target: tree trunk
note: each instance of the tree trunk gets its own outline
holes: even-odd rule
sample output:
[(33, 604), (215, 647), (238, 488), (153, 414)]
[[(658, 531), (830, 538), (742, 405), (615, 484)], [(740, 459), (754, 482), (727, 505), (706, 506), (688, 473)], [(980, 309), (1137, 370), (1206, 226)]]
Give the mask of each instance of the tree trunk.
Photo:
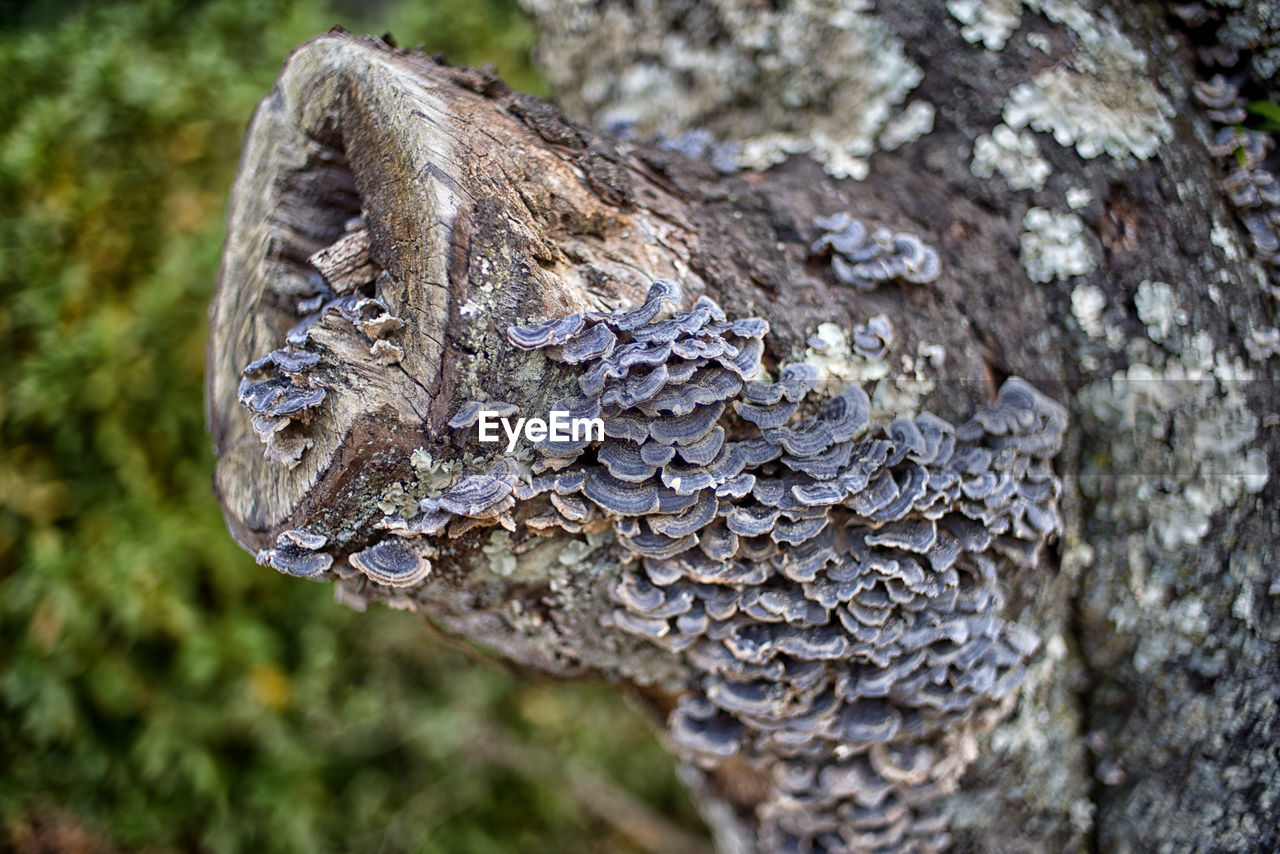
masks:
[[(424, 612), (456, 633), (546, 672), (623, 680), (667, 720), (693, 789), (725, 850), (773, 849), (788, 835), (837, 851), (877, 843), (937, 847), (988, 851), (1273, 849), (1280, 780), (1275, 744), (1277, 614), (1273, 365), (1245, 352), (1273, 323), (1274, 291), (1219, 188), (1220, 167), (1206, 149), (1211, 122), (1193, 102), (1191, 49), (1152, 6), (1103, 17), (1076, 3), (954, 4), (948, 16), (889, 2), (874, 11), (716, 6), (530, 4), (545, 32), (541, 58), (575, 119), (635, 129), (622, 140), (569, 120), (543, 101), (511, 93), (489, 73), (444, 66), (375, 41), (331, 33), (297, 50), (253, 119), (234, 194), (209, 350), (208, 414), (219, 459), (214, 483), (236, 540), (282, 572), (333, 579), (351, 605), (374, 599)], [(888, 742), (933, 751), (937, 789), (894, 820), (865, 790), (794, 812), (775, 776), (799, 765), (765, 737), (720, 760), (680, 739), (692, 697), (724, 688), (683, 650), (628, 630), (618, 584), (647, 563), (629, 544), (626, 518), (595, 507), (578, 526), (529, 487), (557, 456), (535, 448), (502, 469), (503, 445), (481, 445), (459, 411), (474, 400), (540, 415), (578, 392), (583, 371), (558, 348), (521, 347), (509, 327), (579, 314), (626, 337), (612, 313), (642, 304), (655, 278), (679, 282), (685, 310), (706, 296), (733, 318), (767, 318), (762, 365), (771, 374), (798, 362), (871, 391), (871, 437), (897, 416), (934, 412), (980, 445), (966, 418), (998, 412), (1005, 378), (1018, 375), (1067, 408), (1069, 425), (1060, 455), (1062, 533), (1052, 550), (1035, 551), (1045, 531), (979, 549), (999, 566), (1000, 615), (1040, 638), (1016, 698), (995, 696)], [(814, 245), (825, 217), (842, 212), (937, 252), (942, 272), (927, 283), (893, 270), (882, 284), (839, 272), (841, 251)], [(490, 506), (452, 492), (460, 483), (512, 493)], [(822, 772), (847, 759), (834, 748), (812, 760)], [(875, 816), (861, 837), (848, 803)], [(893, 333), (863, 347), (881, 314)], [(868, 734), (851, 761), (880, 750)], [(724, 415), (730, 439), (751, 426)], [(665, 148), (633, 140), (665, 133)], [(889, 800), (915, 790), (899, 781)]]

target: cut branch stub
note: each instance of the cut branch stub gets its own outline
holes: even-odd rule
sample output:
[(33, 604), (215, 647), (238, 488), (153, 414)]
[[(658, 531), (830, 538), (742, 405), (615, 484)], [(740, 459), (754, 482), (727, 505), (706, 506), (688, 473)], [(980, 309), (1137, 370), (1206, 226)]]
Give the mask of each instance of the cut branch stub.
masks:
[[(600, 300), (635, 295), (647, 281), (635, 269), (651, 266), (634, 245), (620, 244), (609, 273), (615, 280), (597, 296), (586, 294), (585, 283), (562, 275), (552, 279), (542, 268), (565, 263), (531, 219), (512, 179), (561, 200), (565, 210), (590, 218), (604, 231), (625, 227), (614, 208), (592, 197), (567, 160), (498, 103), (471, 90), (484, 81), (475, 72), (442, 68), (422, 56), (395, 51), (375, 41), (331, 33), (298, 49), (252, 120), (234, 193), (209, 349), (208, 417), (219, 459), (215, 483), (234, 534), (249, 549), (263, 548), (283, 528), (315, 523), (317, 515), (357, 525), (369, 512), (359, 501), (404, 474), (410, 450), (433, 443), (440, 417), (459, 384), (488, 389), (503, 360), (494, 358), (492, 329), (529, 315), (597, 306)], [(307, 374), (307, 384), (327, 389), (327, 397), (279, 459), (264, 457), (265, 432), (296, 431), (297, 425), (270, 424), (256, 431), (237, 401), (242, 368), (265, 353), (299, 340), (322, 358)], [(330, 299), (363, 293), (368, 301)], [(485, 132), (460, 134), (459, 128), (483, 128)]]

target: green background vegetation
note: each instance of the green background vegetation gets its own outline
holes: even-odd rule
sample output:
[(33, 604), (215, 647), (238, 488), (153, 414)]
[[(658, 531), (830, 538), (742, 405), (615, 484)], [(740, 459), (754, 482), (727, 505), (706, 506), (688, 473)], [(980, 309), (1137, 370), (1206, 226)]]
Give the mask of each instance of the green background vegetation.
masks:
[(292, 47), (334, 25), (380, 33), (472, 65), (492, 61), (515, 87), (536, 92), (541, 84), (527, 62), (533, 32), (513, 9), (497, 0), (328, 5), (320, 0), (218, 0), (202, 3), (138, 2), (0, 7), (0, 725), (0, 849), (24, 851), (442, 851), (635, 851), (627, 836), (583, 806), (591, 778), (604, 778), (696, 834), (697, 823), (647, 725), (608, 686), (532, 683), (433, 640), (415, 616), (378, 609), (360, 615), (333, 604), (329, 587), (289, 579), (256, 565), (230, 541), (209, 488), (212, 460), (201, 404), (206, 314), (216, 275), (226, 201), (244, 127)]

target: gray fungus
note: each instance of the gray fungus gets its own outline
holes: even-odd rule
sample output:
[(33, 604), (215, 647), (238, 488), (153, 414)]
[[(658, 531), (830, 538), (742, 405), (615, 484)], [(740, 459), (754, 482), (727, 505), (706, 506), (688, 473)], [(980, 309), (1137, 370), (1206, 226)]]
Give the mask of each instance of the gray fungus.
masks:
[(816, 254), (830, 253), (831, 268), (836, 280), (862, 290), (873, 290), (879, 283), (894, 280), (915, 284), (927, 283), (936, 279), (941, 269), (938, 254), (913, 234), (880, 228), (869, 231), (864, 224), (847, 212), (815, 218), (814, 225), (822, 232), (810, 248)]
[[(605, 439), (534, 442), (531, 457), (501, 458), (485, 473), (457, 471), (407, 515), (389, 514), (374, 526), (386, 533), (336, 567), (322, 535), (288, 530), (258, 560), (292, 576), (354, 578), (402, 596), (429, 583), (437, 545), (479, 527), (574, 537), (611, 533), (616, 562), (604, 627), (678, 658), (691, 680), (666, 720), (668, 742), (682, 759), (709, 772), (731, 759), (753, 771), (771, 790), (754, 812), (762, 849), (816, 853), (942, 851), (949, 839), (938, 798), (954, 790), (971, 757), (965, 740), (1006, 712), (1037, 640), (1001, 616), (1000, 580), (1036, 561), (1044, 543), (1061, 530), (1058, 481), (1049, 466), (1066, 428), (1065, 410), (1017, 377), (1006, 381), (994, 401), (957, 426), (929, 413), (873, 424), (869, 396), (856, 384), (829, 394), (812, 364), (783, 364), (771, 382), (760, 366), (769, 323), (760, 318), (731, 318), (706, 296), (680, 312), (681, 286), (658, 279), (640, 305), (627, 311), (580, 313), (508, 329), (508, 341), (519, 349), (540, 351), (576, 379), (576, 391), (554, 407), (603, 420)], [(371, 338), (396, 331), (381, 303), (357, 291), (339, 296), (320, 282), (286, 348), (248, 366), (240, 398), (269, 437), (323, 403), (324, 387), (309, 378), (320, 360), (305, 350), (310, 327), (333, 311)], [(890, 280), (925, 283), (938, 273), (938, 255), (913, 235), (868, 229), (844, 214), (819, 220), (815, 253), (830, 253), (834, 276), (860, 289)], [(886, 317), (855, 328), (851, 346), (867, 357), (882, 356), (894, 339)], [(454, 412), (448, 427), (466, 432), (484, 409), (515, 415), (509, 404), (470, 401)]]
[[(582, 394), (598, 400), (607, 440), (553, 452), (540, 448), (531, 482), (516, 487), (521, 502), (545, 502), (549, 522), (572, 532), (594, 517), (612, 526), (623, 563), (613, 590), (612, 627), (682, 657), (698, 676), (667, 719), (669, 741), (684, 759), (708, 770), (734, 756), (758, 772), (775, 791), (756, 811), (761, 841), (769, 851), (940, 851), (948, 841), (936, 798), (954, 789), (965, 766), (958, 737), (993, 720), (1018, 685), (1037, 642), (1030, 633), (1002, 619), (998, 579), (1031, 562), (1061, 525), (1056, 504), (1060, 486), (1048, 465), (1065, 432), (1065, 410), (1020, 379), (1009, 379), (994, 402), (957, 427), (929, 413), (873, 426), (867, 396), (856, 384), (825, 401), (817, 399), (818, 371), (806, 364), (783, 365), (775, 382), (761, 380), (762, 319), (729, 320), (708, 299), (659, 321), (658, 305), (680, 299), (673, 283), (659, 282), (638, 310), (589, 314), (509, 330), (511, 343), (580, 367)], [(827, 232), (813, 247), (857, 268), (860, 284), (894, 278), (924, 281), (936, 274), (937, 256), (909, 235), (869, 235), (849, 216), (818, 222)], [(595, 357), (572, 362), (554, 327), (591, 341), (606, 327), (618, 342)], [(893, 333), (881, 318), (856, 331), (855, 342), (872, 352), (889, 346)], [(570, 514), (556, 498), (566, 472), (580, 472), (582, 503)]]

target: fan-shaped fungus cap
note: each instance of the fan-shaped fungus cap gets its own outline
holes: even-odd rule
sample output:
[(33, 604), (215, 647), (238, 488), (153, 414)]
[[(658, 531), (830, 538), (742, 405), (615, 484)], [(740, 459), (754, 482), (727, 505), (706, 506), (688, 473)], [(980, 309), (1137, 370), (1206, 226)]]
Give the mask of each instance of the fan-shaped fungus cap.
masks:
[(710, 491), (703, 491), (697, 494), (697, 500), (695, 504), (682, 512), (674, 514), (662, 514), (649, 517), (650, 528), (654, 531), (669, 537), (677, 538), (697, 532), (714, 520), (717, 512), (718, 502)]
[(614, 350), (618, 337), (604, 324), (596, 324), (568, 339), (563, 345), (558, 358), (563, 362), (573, 365), (608, 357)]
[(461, 516), (478, 516), (492, 509), (511, 494), (514, 480), (493, 474), (477, 474), (464, 477), (446, 491), (439, 499), (438, 509)]
[(287, 374), (300, 374), (316, 366), (321, 361), (318, 353), (303, 351), (294, 351), (286, 348), (273, 351), (252, 362), (243, 369), (243, 376), (249, 377), (265, 371), (269, 367), (274, 367)]
[(657, 467), (644, 461), (641, 455), (641, 447), (629, 442), (611, 442), (602, 445), (597, 452), (597, 459), (613, 477), (623, 481), (638, 483), (646, 480), (655, 474)]
[(584, 325), (584, 317), (580, 314), (572, 314), (565, 317), (526, 325), (514, 325), (508, 328), (508, 338), (512, 344), (521, 349), (531, 350), (563, 344), (581, 331)]
[(282, 376), (256, 382), (246, 379), (241, 381), (238, 391), (239, 402), (253, 413), (273, 418), (289, 417), (318, 406), (326, 397), (327, 391), (321, 386), (301, 386)]
[(257, 562), (271, 567), (282, 573), (303, 578), (313, 578), (322, 574), (332, 566), (333, 558), (329, 554), (286, 540), (273, 548), (259, 551), (256, 556)]
[(398, 539), (389, 539), (350, 555), (349, 562), (373, 581), (392, 587), (401, 588), (413, 586), (425, 579), (431, 572), (431, 562)]
[(700, 406), (687, 415), (655, 420), (649, 423), (647, 431), (654, 441), (664, 444), (690, 445), (705, 437), (716, 425), (724, 410), (724, 404), (719, 402), (703, 406)]
[(651, 483), (638, 484), (621, 481), (601, 470), (595, 470), (587, 476), (583, 490), (584, 494), (610, 515), (621, 516), (643, 516), (657, 512), (659, 508), (659, 488)]

